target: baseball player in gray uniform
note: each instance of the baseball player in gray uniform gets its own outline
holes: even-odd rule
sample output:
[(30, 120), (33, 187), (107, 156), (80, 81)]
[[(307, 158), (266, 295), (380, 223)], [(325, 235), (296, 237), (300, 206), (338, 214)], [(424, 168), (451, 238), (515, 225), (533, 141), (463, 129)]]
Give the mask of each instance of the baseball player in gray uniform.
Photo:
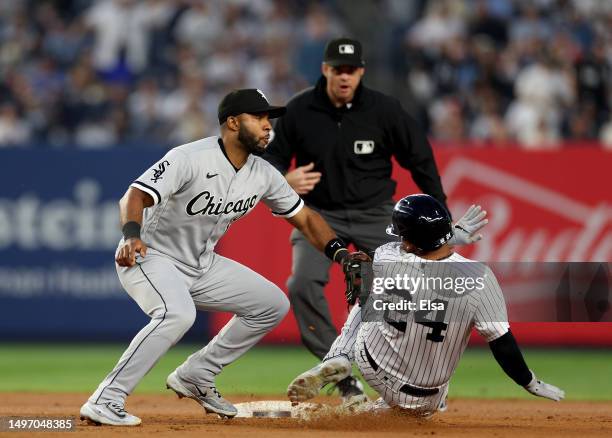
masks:
[[(374, 285), (380, 285), (391, 299), (377, 301), (374, 292), (362, 303), (366, 311), (359, 305), (354, 306), (340, 334), (322, 363), (298, 376), (287, 388), (290, 401), (299, 402), (314, 397), (323, 386), (346, 377), (351, 372), (351, 362), (355, 361), (367, 382), (381, 397), (371, 405), (372, 409), (400, 407), (418, 415), (429, 416), (444, 407), (450, 380), (467, 345), (472, 328), (487, 340), (495, 358), (508, 376), (532, 394), (558, 401), (564, 397), (564, 391), (538, 380), (526, 364), (509, 327), (503, 294), (493, 273), (486, 265), (467, 259), (454, 252), (449, 241), (457, 231), (472, 234), (482, 225), (485, 213), (474, 205), (458, 223), (461, 230), (452, 227), (447, 211), (438, 201), (427, 195), (411, 195), (400, 200), (395, 207), (389, 232), (401, 237), (401, 241), (384, 244), (376, 250), (372, 267)], [(473, 284), (469, 294), (453, 285), (448, 289), (437, 286), (427, 286), (423, 279), (453, 280), (450, 285)], [(406, 282), (397, 280), (420, 278), (422, 282), (407, 288)], [(363, 318), (373, 309), (378, 310), (379, 319)], [(403, 301), (404, 307), (397, 307)]]
[(224, 367), (239, 358), (282, 320), (289, 308), (288, 299), (277, 286), (243, 265), (214, 253), (215, 245), (232, 223), (250, 212), (261, 199), (270, 209), (273, 215), (284, 218), (303, 233), (311, 243), (337, 262), (347, 258), (348, 251), (324, 220), (315, 212), (308, 208), (275, 168), (260, 157), (270, 139), (271, 119), (282, 115), (286, 108), (271, 106), (261, 90), (245, 89), (231, 92), (220, 102), (218, 114), (222, 135), (206, 138), (174, 148), (133, 182), (119, 203), (123, 235), (116, 253), (116, 266), (121, 285), (152, 320), (135, 337), (116, 365), (80, 410), (81, 418), (99, 424), (134, 426), (142, 423), (139, 418), (126, 412), (123, 403), (139, 382), (172, 345), (179, 341), (195, 320), (196, 310), (233, 312), (234, 316), (204, 348), (194, 353), (167, 378), (166, 385), (180, 396), (194, 399), (208, 412), (231, 418), (237, 414), (235, 407), (220, 395), (215, 386), (215, 377)]

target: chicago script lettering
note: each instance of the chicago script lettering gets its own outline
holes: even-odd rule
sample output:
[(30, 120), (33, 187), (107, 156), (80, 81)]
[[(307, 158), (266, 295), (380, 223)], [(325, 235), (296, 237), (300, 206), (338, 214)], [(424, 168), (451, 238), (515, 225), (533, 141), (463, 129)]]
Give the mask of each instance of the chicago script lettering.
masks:
[(214, 195), (207, 191), (204, 191), (195, 196), (192, 200), (189, 201), (186, 207), (186, 213), (192, 216), (200, 214), (205, 215), (213, 215), (237, 213), (245, 214), (257, 204), (257, 194), (250, 197), (233, 202), (227, 202), (224, 206), (223, 198), (219, 198), (217, 202)]

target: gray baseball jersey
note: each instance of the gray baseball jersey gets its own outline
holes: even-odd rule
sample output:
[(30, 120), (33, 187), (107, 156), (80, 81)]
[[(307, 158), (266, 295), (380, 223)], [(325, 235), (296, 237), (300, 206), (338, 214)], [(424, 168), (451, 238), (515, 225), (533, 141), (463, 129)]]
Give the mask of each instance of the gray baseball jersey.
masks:
[(249, 156), (245, 165), (237, 171), (229, 161), (220, 138), (213, 136), (174, 148), (130, 185), (152, 195), (154, 206), (145, 210), (141, 238), (148, 246), (189, 266), (204, 269), (211, 263), (213, 250), (218, 241), (232, 223), (250, 212), (261, 199), (271, 210), (274, 215), (289, 218), (298, 213), (303, 206), (303, 202), (278, 171), (266, 161), (254, 155)]
[(505, 334), (509, 329), (506, 308), (502, 292), (494, 275), (489, 268), (455, 253), (442, 261), (431, 261), (403, 251), (399, 242), (392, 242), (379, 247), (376, 251), (373, 264), (374, 278), (379, 277), (387, 278), (405, 275), (414, 278), (482, 278), (481, 286), (461, 295), (455, 291), (444, 294), (432, 287), (419, 287), (412, 291), (410, 301), (416, 303), (418, 310), (409, 312), (389, 311), (382, 322), (365, 322), (361, 324), (359, 336), (364, 341), (369, 353), (382, 372), (399, 380), (420, 387), (438, 387), (449, 381), (468, 343), (472, 327), (489, 342)]
[(289, 218), (301, 211), (303, 202), (278, 171), (263, 159), (250, 155), (242, 168), (236, 170), (227, 157), (220, 137), (209, 137), (173, 149), (131, 184), (152, 196), (155, 205), (144, 210), (142, 239), (150, 248), (145, 257), (137, 254), (135, 266), (129, 267), (115, 266), (124, 289), (152, 320), (136, 336), (116, 365), (90, 397), (90, 402), (96, 404), (111, 402), (123, 403), (125, 398), (169, 348), (181, 338), (195, 320), (196, 310), (233, 312), (234, 316), (217, 335), (202, 349), (193, 353), (176, 371), (184, 381), (204, 387), (213, 386), (215, 377), (224, 367), (242, 355), (282, 320), (289, 309), (288, 299), (278, 287), (247, 267), (214, 253), (214, 248), (219, 239), (233, 222), (247, 214), (261, 200), (278, 216)]

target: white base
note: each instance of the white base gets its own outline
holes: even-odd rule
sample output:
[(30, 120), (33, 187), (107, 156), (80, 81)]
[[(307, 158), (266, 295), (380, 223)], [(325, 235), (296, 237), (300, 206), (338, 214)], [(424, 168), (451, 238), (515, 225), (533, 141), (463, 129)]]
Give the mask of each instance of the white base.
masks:
[(314, 411), (319, 409), (322, 405), (315, 403), (301, 403), (296, 406), (291, 406), (291, 401), (281, 401), (270, 400), (266, 401), (257, 401), (234, 404), (238, 412), (235, 418), (295, 418), (293, 419), (307, 418)]

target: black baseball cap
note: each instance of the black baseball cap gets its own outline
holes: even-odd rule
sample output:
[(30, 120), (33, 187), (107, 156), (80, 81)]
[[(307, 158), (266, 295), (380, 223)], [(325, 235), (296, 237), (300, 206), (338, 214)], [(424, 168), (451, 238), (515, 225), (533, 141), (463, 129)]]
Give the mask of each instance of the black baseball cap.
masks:
[(362, 47), (360, 42), (356, 40), (348, 38), (338, 38), (328, 42), (325, 48), (324, 57), (324, 63), (336, 67), (344, 65), (359, 67), (365, 66), (365, 63), (362, 57)]
[(218, 115), (219, 123), (223, 124), (229, 116), (235, 116), (244, 113), (253, 114), (267, 112), (270, 118), (277, 118), (285, 114), (287, 108), (280, 106), (274, 106), (270, 105), (266, 97), (262, 91), (258, 89), (241, 89), (234, 90), (225, 96), (221, 101), (218, 108)]

